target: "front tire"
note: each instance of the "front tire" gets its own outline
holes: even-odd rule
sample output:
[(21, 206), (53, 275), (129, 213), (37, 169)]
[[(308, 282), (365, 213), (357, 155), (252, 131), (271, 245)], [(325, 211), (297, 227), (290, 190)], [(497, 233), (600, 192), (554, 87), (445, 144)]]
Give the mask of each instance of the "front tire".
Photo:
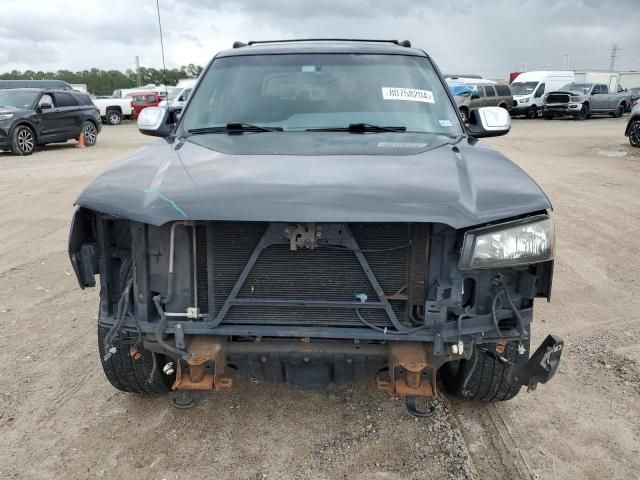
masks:
[(34, 132), (31, 128), (25, 125), (20, 125), (15, 128), (11, 136), (11, 150), (14, 154), (22, 156), (27, 156), (32, 154), (34, 150), (36, 141)]
[(538, 110), (536, 105), (532, 105), (527, 111), (526, 116), (526, 118), (531, 119), (535, 119), (538, 115)]
[[(462, 360), (445, 364), (440, 370), (446, 392), (461, 399), (487, 402), (505, 401), (514, 398), (519, 392), (522, 387), (507, 380), (509, 366), (500, 361), (494, 353), (496, 349), (496, 344), (483, 344), (476, 348), (470, 360)], [(502, 356), (515, 364), (525, 363), (529, 357), (530, 340), (524, 340), (523, 344), (525, 348), (525, 354), (519, 354), (517, 350), (517, 341), (511, 341), (507, 343)], [(468, 376), (468, 382), (464, 384)]]
[[(101, 362), (106, 377), (115, 388), (121, 391), (142, 394), (159, 394), (169, 392), (173, 378), (163, 374), (163, 367), (169, 360), (164, 355), (155, 354), (156, 365), (154, 369), (154, 354), (140, 345), (138, 347), (141, 357), (135, 361), (130, 354), (130, 349), (137, 341), (137, 333), (116, 331), (110, 343), (118, 350), (105, 361), (105, 342), (111, 326), (103, 324), (102, 308), (99, 308), (98, 321), (98, 343)], [(119, 274), (119, 291), (123, 291), (127, 283), (133, 274), (131, 260), (125, 259), (121, 266)]]
[(629, 139), (630, 145), (636, 148), (640, 148), (640, 119), (633, 121), (629, 128)]
[(130, 354), (130, 347), (136, 343), (137, 335), (119, 332), (118, 337), (111, 342), (118, 349), (108, 360), (104, 360), (105, 353), (104, 341), (111, 327), (98, 324), (98, 339), (100, 359), (105, 375), (111, 384), (119, 391), (142, 394), (162, 394), (170, 391), (170, 380), (162, 371), (163, 367), (167, 362), (165, 356), (156, 353), (156, 367), (154, 372), (153, 365), (153, 353), (140, 347), (141, 357), (135, 361)]
[(586, 104), (583, 104), (581, 109), (579, 113), (575, 118), (578, 120), (584, 120), (588, 118), (589, 116), (589, 105), (585, 103)]

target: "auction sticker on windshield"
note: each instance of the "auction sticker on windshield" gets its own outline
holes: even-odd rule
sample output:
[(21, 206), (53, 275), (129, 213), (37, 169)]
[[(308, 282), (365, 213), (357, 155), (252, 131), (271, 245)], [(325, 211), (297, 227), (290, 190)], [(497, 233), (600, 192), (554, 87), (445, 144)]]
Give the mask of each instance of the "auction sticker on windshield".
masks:
[(384, 100), (401, 100), (431, 103), (435, 103), (434, 97), (432, 92), (427, 90), (404, 88), (400, 88), (382, 87), (382, 95)]

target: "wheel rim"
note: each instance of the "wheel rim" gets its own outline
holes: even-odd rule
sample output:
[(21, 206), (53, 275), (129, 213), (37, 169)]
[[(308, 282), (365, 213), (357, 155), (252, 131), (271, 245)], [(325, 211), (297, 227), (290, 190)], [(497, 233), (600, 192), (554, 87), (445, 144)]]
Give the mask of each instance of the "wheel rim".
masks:
[(621, 106), (619, 106), (617, 112), (617, 116), (620, 117), (622, 116), (624, 112), (624, 108)]
[(581, 110), (579, 115), (581, 119), (586, 119), (588, 114), (588, 107), (584, 106), (583, 107)]
[(21, 151), (26, 152), (32, 152), (34, 145), (34, 140), (33, 135), (29, 129), (25, 128), (19, 131), (17, 137), (18, 145)]
[(635, 147), (640, 147), (640, 121), (636, 121), (630, 128), (629, 137), (631, 145)]
[(529, 111), (529, 117), (531, 118), (535, 118), (537, 115), (537, 108), (534, 106), (532, 106)]
[(92, 123), (88, 122), (89, 123), (85, 124), (84, 130), (85, 142), (86, 143), (91, 145), (95, 143), (97, 136), (97, 132), (96, 128)]
[(115, 124), (115, 123), (119, 123), (120, 119), (120, 117), (117, 113), (113, 112), (111, 114), (110, 112), (109, 119), (110, 123)]

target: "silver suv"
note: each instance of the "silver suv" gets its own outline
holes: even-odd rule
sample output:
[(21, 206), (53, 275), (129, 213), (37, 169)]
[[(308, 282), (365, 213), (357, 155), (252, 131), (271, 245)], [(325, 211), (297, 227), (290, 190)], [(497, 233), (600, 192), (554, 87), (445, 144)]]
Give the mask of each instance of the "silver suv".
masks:
[(473, 109), (488, 106), (497, 106), (510, 110), (513, 104), (513, 97), (510, 89), (508, 85), (498, 84), (484, 85), (462, 84), (450, 85), (450, 88), (464, 121), (467, 122), (469, 117), (469, 112)]

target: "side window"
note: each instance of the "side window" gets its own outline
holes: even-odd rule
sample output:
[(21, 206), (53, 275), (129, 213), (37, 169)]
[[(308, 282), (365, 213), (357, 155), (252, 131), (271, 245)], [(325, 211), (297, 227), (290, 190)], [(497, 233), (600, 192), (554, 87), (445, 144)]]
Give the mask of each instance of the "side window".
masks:
[(71, 94), (61, 93), (54, 93), (55, 98), (57, 107), (69, 107), (78, 106), (78, 102)]
[(79, 104), (82, 105), (87, 106), (92, 104), (92, 103), (89, 97), (85, 95), (81, 95), (78, 94), (74, 95)]
[(180, 98), (180, 101), (184, 101), (188, 100), (190, 94), (192, 89), (186, 89), (182, 94)]
[(608, 86), (604, 85), (601, 85), (600, 88), (600, 93), (603, 94), (608, 94)]
[(599, 94), (601, 93), (600, 86), (601, 85), (597, 85), (593, 88), (592, 95), (595, 94)]
[(484, 96), (484, 91), (482, 87), (481, 86), (477, 86), (473, 88), (472, 96), (476, 96), (479, 98), (483, 98)]
[(486, 94), (486, 96), (489, 97), (495, 97), (496, 95), (496, 93), (493, 87), (491, 86), (486, 86), (484, 87)]
[(156, 96), (154, 95), (150, 95), (148, 98), (149, 103), (154, 103), (156, 100)]
[(498, 95), (502, 97), (507, 96), (511, 96), (511, 92), (508, 86), (506, 85), (496, 85), (495, 88)]
[(534, 95), (535, 98), (540, 98), (544, 94), (545, 88), (545, 84), (543, 83), (539, 85)]

